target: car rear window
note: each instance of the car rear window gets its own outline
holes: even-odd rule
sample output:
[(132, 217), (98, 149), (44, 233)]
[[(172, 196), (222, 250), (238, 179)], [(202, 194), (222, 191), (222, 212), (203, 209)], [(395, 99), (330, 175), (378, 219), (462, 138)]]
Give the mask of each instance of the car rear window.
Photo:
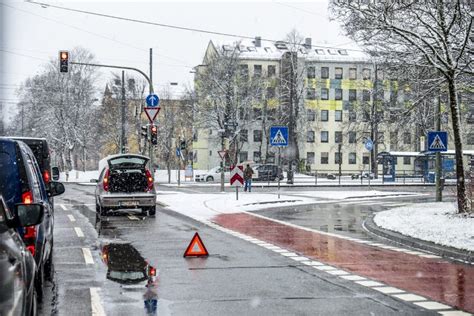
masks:
[(12, 207), (15, 202), (17, 202), (17, 198), (21, 193), (20, 181), (17, 180), (21, 177), (19, 175), (18, 164), (15, 157), (4, 151), (0, 151), (0, 193), (4, 198), (8, 206)]
[(114, 158), (110, 160), (109, 161), (109, 166), (112, 168), (139, 168), (144, 167), (147, 161), (148, 160), (143, 158), (137, 157), (117, 157), (119, 158)]

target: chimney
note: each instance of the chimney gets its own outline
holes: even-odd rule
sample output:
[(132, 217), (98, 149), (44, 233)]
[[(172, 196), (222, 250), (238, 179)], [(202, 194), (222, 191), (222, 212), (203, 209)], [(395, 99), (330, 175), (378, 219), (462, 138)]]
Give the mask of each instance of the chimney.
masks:
[(260, 36), (256, 36), (255, 39), (255, 47), (261, 47), (261, 38)]
[(305, 38), (305, 44), (303, 46), (308, 49), (311, 49), (312, 43), (312, 39), (310, 38)]

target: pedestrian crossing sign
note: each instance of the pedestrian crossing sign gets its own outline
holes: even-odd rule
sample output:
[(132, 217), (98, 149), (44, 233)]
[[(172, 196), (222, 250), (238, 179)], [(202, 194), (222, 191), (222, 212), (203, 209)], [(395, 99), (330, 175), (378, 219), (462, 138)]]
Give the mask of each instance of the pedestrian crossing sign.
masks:
[(448, 137), (447, 132), (441, 131), (438, 131), (434, 132), (428, 132), (427, 143), (428, 144), (427, 148), (429, 152), (438, 152), (447, 151), (448, 149)]
[(287, 147), (288, 145), (288, 127), (284, 126), (273, 126), (271, 127), (270, 128), (270, 145), (272, 146), (283, 147)]

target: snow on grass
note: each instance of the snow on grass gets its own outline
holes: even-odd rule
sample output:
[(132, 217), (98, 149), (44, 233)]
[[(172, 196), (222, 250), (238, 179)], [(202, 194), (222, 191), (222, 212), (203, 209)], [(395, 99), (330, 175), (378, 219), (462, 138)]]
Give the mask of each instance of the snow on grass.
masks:
[(474, 217), (466, 217), (456, 214), (456, 207), (454, 203), (445, 202), (441, 203), (431, 203), (415, 204), (377, 213), (374, 220), (377, 225), (386, 229), (398, 232), (405, 235), (432, 242), (442, 245), (467, 250), (474, 251)]
[(336, 199), (363, 198), (374, 198), (386, 196), (416, 195), (420, 195), (419, 193), (405, 192), (398, 192), (370, 190), (365, 190), (329, 191), (322, 191), (314, 190), (312, 191), (291, 191), (300, 196), (304, 196), (317, 198), (332, 199)]

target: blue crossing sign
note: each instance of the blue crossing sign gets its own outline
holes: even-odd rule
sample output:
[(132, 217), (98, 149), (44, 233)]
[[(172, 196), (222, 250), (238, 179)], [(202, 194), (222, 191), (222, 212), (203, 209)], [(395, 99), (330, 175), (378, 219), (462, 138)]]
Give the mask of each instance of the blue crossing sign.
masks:
[(270, 145), (272, 146), (283, 147), (287, 147), (288, 145), (288, 127), (284, 126), (273, 126), (271, 127), (270, 128)]
[(160, 99), (159, 99), (158, 95), (154, 94), (151, 94), (146, 97), (146, 104), (150, 107), (157, 107), (159, 104)]
[(368, 151), (372, 151), (373, 147), (373, 145), (374, 145), (372, 140), (371, 139), (367, 139), (365, 143), (365, 147)]
[(435, 131), (433, 132), (428, 132), (427, 143), (427, 151), (432, 152), (440, 152), (447, 151), (448, 149), (448, 136), (447, 132), (443, 131)]

